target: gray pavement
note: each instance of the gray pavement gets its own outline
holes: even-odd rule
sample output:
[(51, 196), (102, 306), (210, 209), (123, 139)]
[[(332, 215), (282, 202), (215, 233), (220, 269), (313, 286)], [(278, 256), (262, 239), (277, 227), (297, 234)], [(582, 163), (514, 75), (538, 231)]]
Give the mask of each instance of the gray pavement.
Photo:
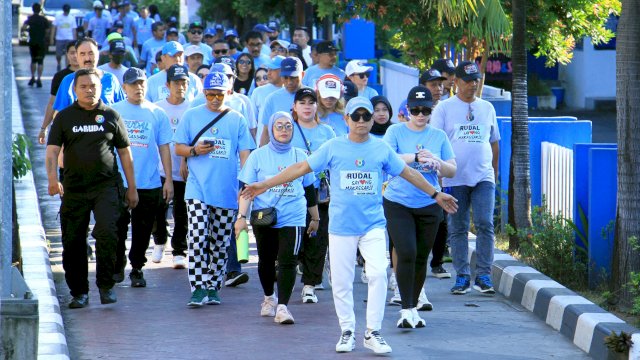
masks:
[[(366, 292), (366, 285), (356, 281), (354, 287), (357, 321), (357, 347), (353, 354), (335, 354), (334, 347), (339, 335), (339, 329), (330, 290), (318, 291), (319, 304), (301, 304), (299, 292), (302, 286), (297, 284), (289, 307), (297, 323), (292, 326), (280, 326), (258, 315), (262, 297), (256, 269), (255, 244), (252, 244), (252, 259), (244, 268), (251, 276), (250, 282), (237, 288), (224, 288), (221, 293), (223, 304), (195, 309), (186, 308), (189, 292), (186, 270), (170, 269), (170, 250), (161, 264), (148, 263), (144, 270), (148, 288), (131, 288), (127, 280), (116, 288), (118, 303), (106, 306), (100, 305), (94, 281), (95, 262), (90, 264), (91, 304), (87, 309), (70, 310), (66, 307), (70, 297), (64, 280), (61, 262), (60, 230), (57, 218), (59, 198), (47, 196), (47, 182), (44, 167), (44, 146), (37, 144), (37, 135), (49, 95), (50, 80), (55, 68), (55, 58), (50, 55), (46, 57), (44, 85), (42, 89), (28, 87), (28, 51), (26, 47), (14, 47), (14, 63), (26, 132), (35, 144), (31, 151), (36, 186), (43, 224), (51, 249), (51, 261), (62, 311), (70, 356), (74, 359), (237, 359), (311, 358), (315, 359), (354, 358), (368, 358), (374, 355), (362, 346)], [(589, 357), (561, 335), (520, 305), (513, 303), (501, 295), (486, 298), (473, 291), (465, 296), (453, 296), (448, 293), (454, 280), (439, 280), (429, 276), (427, 283), (427, 292), (435, 311), (422, 313), (427, 322), (427, 328), (408, 331), (395, 328), (399, 307), (387, 306), (382, 332), (393, 349), (392, 358), (436, 359), (580, 359)]]

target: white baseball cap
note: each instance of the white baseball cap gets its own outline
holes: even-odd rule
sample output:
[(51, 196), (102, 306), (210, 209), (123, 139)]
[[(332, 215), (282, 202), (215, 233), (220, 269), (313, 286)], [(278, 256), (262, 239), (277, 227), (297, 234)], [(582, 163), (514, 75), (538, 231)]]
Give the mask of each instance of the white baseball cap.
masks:
[(195, 54), (199, 54), (203, 56), (204, 56), (204, 54), (200, 46), (196, 45), (190, 45), (186, 47), (184, 51), (184, 56), (187, 57), (191, 56)]
[(366, 64), (366, 60), (351, 60), (346, 66), (345, 72), (347, 76), (350, 76), (354, 74), (363, 73), (369, 72), (373, 70), (373, 67), (364, 65)]
[(341, 98), (342, 90), (342, 81), (336, 76), (332, 74), (325, 74), (317, 80), (316, 85), (316, 89), (319, 93), (321, 98), (326, 98), (333, 97), (337, 99)]

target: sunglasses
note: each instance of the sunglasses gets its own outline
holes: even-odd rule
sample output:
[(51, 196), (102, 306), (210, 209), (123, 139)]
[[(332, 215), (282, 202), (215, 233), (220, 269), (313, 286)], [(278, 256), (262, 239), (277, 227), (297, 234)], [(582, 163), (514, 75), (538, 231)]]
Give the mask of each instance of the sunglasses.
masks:
[(203, 34), (203, 31), (196, 30), (192, 30), (191, 29), (190, 34), (196, 35), (200, 35)]
[(289, 123), (285, 124), (275, 124), (274, 127), (276, 130), (281, 131), (286, 131), (288, 132), (293, 130), (293, 125)]
[(214, 53), (217, 54), (227, 54), (228, 50), (229, 49), (217, 49), (219, 50), (214, 50)]
[(369, 78), (369, 73), (358, 73), (360, 74), (356, 74), (358, 75), (360, 79)]
[(363, 113), (356, 113), (350, 114), (350, 118), (355, 122), (359, 122), (361, 119), (365, 122), (367, 122), (371, 120), (372, 118), (372, 114), (371, 114), (367, 112)]
[(239, 65), (250, 65), (251, 63), (251, 61), (249, 60), (238, 60), (237, 63)]
[(268, 81), (268, 76), (266, 75), (262, 76), (260, 76), (256, 77), (256, 80), (259, 81)]
[(417, 116), (421, 113), (426, 116), (426, 115), (430, 115), (432, 113), (432, 109), (431, 108), (423, 107), (419, 107), (415, 108), (411, 108), (410, 111), (411, 115), (416, 116)]
[(216, 100), (220, 101), (224, 100), (225, 94), (223, 93), (216, 94), (212, 93), (206, 93), (205, 96), (208, 101), (213, 101), (214, 99), (218, 99)]
[(197, 76), (202, 79), (203, 79), (208, 75), (203, 73), (202, 73), (198, 73)]

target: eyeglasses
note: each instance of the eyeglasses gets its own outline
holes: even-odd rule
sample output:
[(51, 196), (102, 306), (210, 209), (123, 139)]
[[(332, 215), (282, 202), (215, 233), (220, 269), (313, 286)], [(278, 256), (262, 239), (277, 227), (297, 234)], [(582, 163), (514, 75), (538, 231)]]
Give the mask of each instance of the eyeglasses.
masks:
[(466, 116), (467, 121), (471, 122), (472, 121), (475, 119), (473, 112), (473, 110), (470, 104), (468, 106), (468, 112)]
[(262, 75), (264, 76), (257, 76), (256, 79), (258, 81), (268, 81), (268, 76), (266, 75)]
[(273, 52), (280, 53), (286, 53), (287, 51), (288, 50), (282, 47), (275, 47), (271, 49)]
[(191, 29), (190, 34), (195, 35), (199, 35), (203, 34), (203, 31), (197, 30), (192, 30)]
[(274, 125), (274, 128), (279, 131), (286, 131), (288, 132), (293, 130), (293, 125), (289, 123), (285, 124), (278, 124), (278, 123)]
[(228, 50), (229, 49), (217, 49), (219, 50), (214, 50), (214, 53), (218, 55), (219, 54), (227, 54)]
[(365, 113), (356, 113), (350, 114), (350, 118), (355, 122), (359, 122), (361, 118), (364, 122), (367, 122), (371, 120), (373, 115), (367, 112), (363, 112)]
[(211, 93), (206, 93), (205, 96), (208, 101), (212, 101), (216, 98), (219, 102), (220, 101), (224, 100), (225, 94), (223, 93), (217, 93), (219, 94)]
[(197, 76), (202, 79), (203, 79), (209, 74), (202, 73), (198, 73)]
[(358, 75), (360, 79), (369, 78), (369, 73), (358, 73), (360, 74), (356, 74)]
[(416, 108), (411, 108), (410, 111), (411, 115), (416, 116), (417, 116), (421, 113), (426, 116), (426, 115), (430, 115), (432, 113), (432, 109), (427, 107), (418, 107)]
[(237, 63), (239, 65), (250, 65), (251, 63), (251, 61), (249, 60), (238, 60)]

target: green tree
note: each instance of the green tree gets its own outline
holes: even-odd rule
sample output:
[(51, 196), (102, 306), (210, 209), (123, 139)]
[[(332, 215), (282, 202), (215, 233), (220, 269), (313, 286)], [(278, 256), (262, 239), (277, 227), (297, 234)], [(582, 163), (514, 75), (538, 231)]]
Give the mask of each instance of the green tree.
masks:
[(179, 0), (140, 0), (138, 4), (140, 6), (148, 6), (152, 4), (158, 5), (159, 12), (163, 20), (163, 21), (172, 16), (179, 16)]

